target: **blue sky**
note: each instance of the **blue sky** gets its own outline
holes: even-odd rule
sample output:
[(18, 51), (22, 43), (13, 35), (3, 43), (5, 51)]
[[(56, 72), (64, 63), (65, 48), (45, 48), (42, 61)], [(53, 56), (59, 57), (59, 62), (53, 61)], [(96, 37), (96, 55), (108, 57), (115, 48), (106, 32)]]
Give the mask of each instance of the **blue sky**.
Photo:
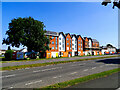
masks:
[[(2, 5), (2, 37), (4, 38), (8, 37), (5, 34), (6, 30), (8, 30), (8, 25), (13, 18), (22, 17), (28, 17), (30, 16), (37, 20), (44, 22), (45, 25), (47, 30), (51, 30), (52, 31), (68, 33), (68, 32), (72, 34), (79, 34), (83, 37), (90, 37), (98, 40), (100, 44), (101, 45), (105, 45), (109, 43), (117, 47), (118, 45), (118, 10), (117, 8), (113, 9), (111, 4), (106, 7), (101, 5), (101, 3), (99, 2), (15, 2), (3, 2)], [(7, 49), (6, 45), (2, 45), (3, 50), (4, 49)]]

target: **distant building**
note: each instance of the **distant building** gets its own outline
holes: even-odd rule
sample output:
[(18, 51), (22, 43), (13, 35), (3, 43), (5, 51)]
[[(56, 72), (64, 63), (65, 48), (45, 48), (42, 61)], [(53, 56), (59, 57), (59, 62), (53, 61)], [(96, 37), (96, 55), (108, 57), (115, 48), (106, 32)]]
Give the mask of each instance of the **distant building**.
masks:
[(101, 49), (102, 54), (109, 54), (116, 53), (116, 48), (111, 45), (112, 44), (107, 44), (106, 46), (102, 46)]

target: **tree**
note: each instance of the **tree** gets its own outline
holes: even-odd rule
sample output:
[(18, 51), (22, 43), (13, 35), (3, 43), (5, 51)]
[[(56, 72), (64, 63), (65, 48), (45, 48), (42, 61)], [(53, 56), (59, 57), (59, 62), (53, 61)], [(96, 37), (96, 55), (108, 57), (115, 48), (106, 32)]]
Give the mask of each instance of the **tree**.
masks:
[[(120, 9), (120, 0), (114, 0), (113, 5), (113, 10), (114, 8), (115, 7), (116, 7)], [(107, 6), (107, 4), (113, 2), (110, 0), (105, 0), (102, 2), (102, 6), (103, 5)]]
[(31, 52), (33, 50), (36, 52), (46, 52), (44, 51), (49, 50), (48, 43), (49, 45), (49, 39), (47, 39), (47, 37), (43, 34), (47, 31), (43, 28), (45, 28), (45, 24), (44, 26), (43, 22), (36, 20), (35, 20), (31, 17), (24, 18), (18, 17), (20, 18), (16, 18), (12, 19), (10, 23), (9, 24), (9, 28), (6, 32), (6, 36), (7, 35), (9, 36), (5, 39), (4, 37), (3, 39), (3, 43), (1, 44), (11, 45), (13, 48), (14, 46), (19, 48), (20, 45), (26, 46), (29, 52)]

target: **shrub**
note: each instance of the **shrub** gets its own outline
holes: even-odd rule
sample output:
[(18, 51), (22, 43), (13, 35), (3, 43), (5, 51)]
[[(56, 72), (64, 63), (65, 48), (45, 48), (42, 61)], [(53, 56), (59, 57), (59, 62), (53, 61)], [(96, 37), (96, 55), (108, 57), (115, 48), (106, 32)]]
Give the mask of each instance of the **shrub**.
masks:
[(13, 50), (7, 50), (5, 53), (5, 59), (10, 60), (12, 59), (12, 56)]

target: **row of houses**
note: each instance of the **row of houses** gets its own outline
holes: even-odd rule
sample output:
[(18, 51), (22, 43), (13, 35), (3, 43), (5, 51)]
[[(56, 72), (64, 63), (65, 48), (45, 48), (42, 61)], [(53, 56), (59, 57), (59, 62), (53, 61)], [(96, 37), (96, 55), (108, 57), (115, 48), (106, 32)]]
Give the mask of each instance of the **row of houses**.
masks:
[(51, 38), (50, 41), (50, 42), (49, 46), (50, 50), (47, 50), (45, 56), (46, 58), (59, 57), (63, 57), (76, 56), (91, 55), (100, 55), (102, 54), (100, 50), (99, 43), (96, 39), (89, 38), (87, 37), (83, 37), (83, 38), (79, 35), (72, 34), (68, 33), (64, 34), (63, 32), (58, 32), (60, 33), (56, 32), (48, 31), (44, 34), (49, 38)]
[[(115, 53), (116, 52), (116, 48), (109, 44), (105, 46), (100, 47), (99, 44), (99, 42), (95, 39), (90, 38), (86, 37), (82, 37), (79, 35), (72, 34), (68, 33), (64, 34), (63, 32), (56, 32), (48, 31), (44, 34), (49, 38), (50, 41), (49, 46), (50, 50), (47, 50), (45, 53), (41, 53), (40, 58), (44, 58), (42, 57), (48, 58), (63, 57), (77, 56), (90, 55), (97, 55), (108, 54)], [(27, 49), (24, 48), (20, 50), (12, 50), (15, 52), (25, 52), (23, 53), (27, 52)], [(5, 53), (6, 50), (0, 50), (0, 55)]]

